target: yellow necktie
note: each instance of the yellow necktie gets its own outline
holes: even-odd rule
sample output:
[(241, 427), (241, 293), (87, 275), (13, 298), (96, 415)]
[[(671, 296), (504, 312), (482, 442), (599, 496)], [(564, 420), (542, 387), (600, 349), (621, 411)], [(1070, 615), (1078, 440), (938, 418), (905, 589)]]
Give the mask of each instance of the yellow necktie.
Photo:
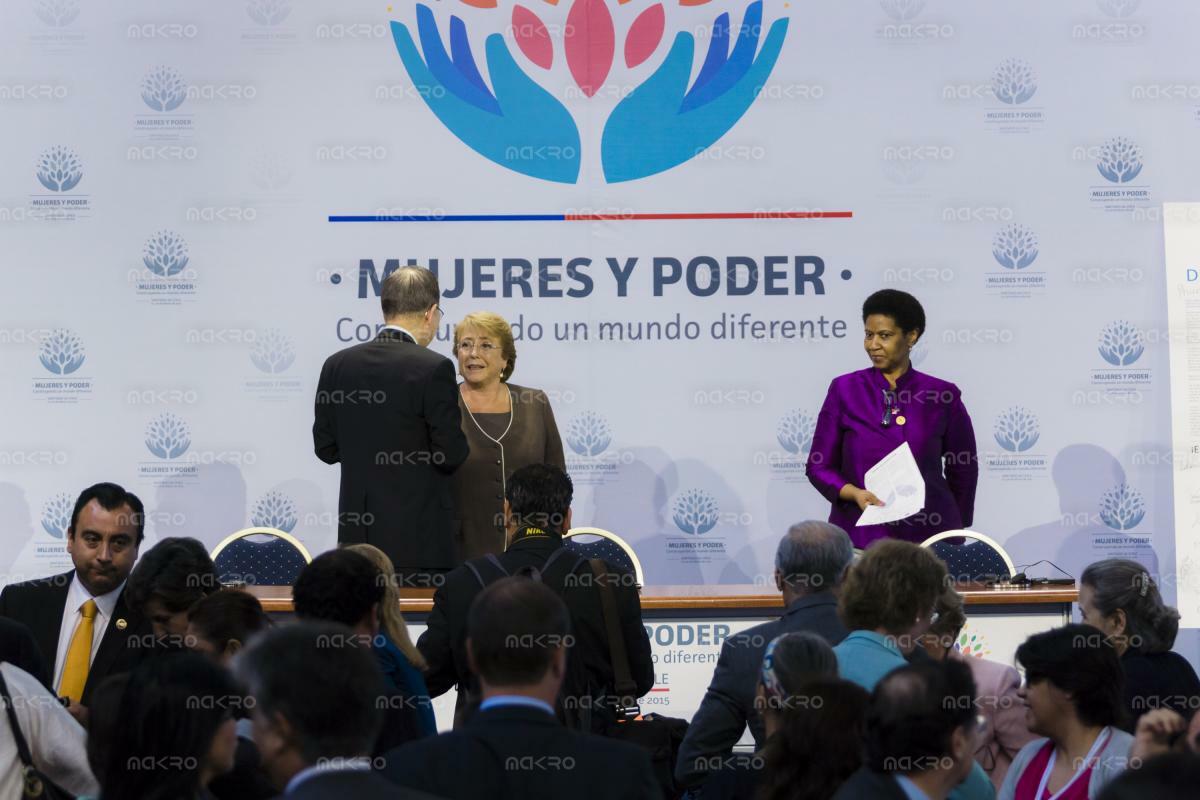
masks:
[(87, 599), (80, 608), (82, 617), (73, 635), (67, 652), (58, 695), (67, 697), (76, 703), (80, 701), (88, 676), (93, 639), (94, 623), (97, 612), (97, 605), (93, 599)]

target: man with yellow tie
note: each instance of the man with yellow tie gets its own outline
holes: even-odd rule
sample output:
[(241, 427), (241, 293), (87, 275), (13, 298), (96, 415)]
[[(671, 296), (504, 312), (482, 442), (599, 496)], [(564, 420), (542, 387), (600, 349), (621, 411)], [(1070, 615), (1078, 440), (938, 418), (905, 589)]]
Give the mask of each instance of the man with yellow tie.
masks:
[(53, 662), (50, 689), (69, 702), (68, 708), (80, 721), (86, 721), (86, 709), (92, 688), (109, 675), (129, 671), (152, 649), (154, 639), (148, 622), (141, 614), (126, 607), (123, 596), (126, 581), (134, 565), (144, 534), (144, 506), (137, 496), (112, 483), (99, 483), (84, 490), (76, 501), (67, 535), (67, 548), (75, 568), (63, 574), (6, 586), (0, 594), (0, 614), (27, 625), (47, 660)]

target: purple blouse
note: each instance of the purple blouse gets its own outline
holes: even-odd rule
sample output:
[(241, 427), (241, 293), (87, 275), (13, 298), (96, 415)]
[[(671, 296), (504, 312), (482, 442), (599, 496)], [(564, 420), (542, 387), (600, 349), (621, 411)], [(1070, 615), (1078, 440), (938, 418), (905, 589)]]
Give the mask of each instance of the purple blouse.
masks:
[[(829, 521), (847, 531), (856, 547), (864, 547), (874, 540), (887, 537), (919, 542), (939, 532), (971, 526), (979, 468), (972, 422), (961, 400), (961, 393), (956, 385), (910, 369), (898, 379), (889, 404), (885, 391), (891, 388), (880, 371), (872, 367), (834, 378), (817, 420), (805, 472), (813, 485), (832, 505)], [(862, 489), (866, 471), (907, 440), (926, 483), (925, 507), (918, 514), (890, 524), (855, 527), (861, 512), (856, 503), (839, 499), (839, 491), (847, 482)]]

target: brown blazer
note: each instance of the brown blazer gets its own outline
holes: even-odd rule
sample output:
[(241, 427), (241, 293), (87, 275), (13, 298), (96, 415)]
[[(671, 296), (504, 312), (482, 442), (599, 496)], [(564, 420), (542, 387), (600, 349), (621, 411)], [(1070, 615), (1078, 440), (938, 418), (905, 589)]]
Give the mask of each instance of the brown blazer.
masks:
[(507, 385), (512, 397), (513, 418), (511, 426), (499, 445), (479, 431), (459, 393), (462, 428), (470, 447), (469, 458), (454, 472), (454, 487), (457, 513), (456, 528), (459, 562), (504, 550), (505, 534), (503, 523), (503, 488), (508, 477), (519, 468), (536, 463), (549, 463), (565, 470), (563, 447), (548, 398), (543, 391), (511, 384)]

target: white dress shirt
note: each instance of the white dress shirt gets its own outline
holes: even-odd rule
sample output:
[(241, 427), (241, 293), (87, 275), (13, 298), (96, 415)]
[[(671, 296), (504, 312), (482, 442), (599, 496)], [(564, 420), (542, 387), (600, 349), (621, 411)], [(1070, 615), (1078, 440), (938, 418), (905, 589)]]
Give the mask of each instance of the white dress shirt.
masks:
[[(28, 745), (34, 764), (43, 775), (74, 795), (97, 795), (99, 787), (89, 767), (86, 752), (86, 732), (54, 696), (47, 691), (36, 678), (10, 663), (0, 663), (0, 671), (12, 697), (14, 710), (24, 738)], [(0, 798), (18, 798), (22, 796), (23, 771), (6, 712), (0, 711)]]
[(389, 329), (398, 331), (408, 336), (414, 343), (418, 341), (412, 333), (406, 329), (400, 326), (392, 324), (385, 324), (383, 330)]
[(88, 599), (93, 599), (97, 606), (97, 615), (93, 622), (93, 637), (89, 665), (94, 659), (114, 611), (125, 582), (121, 583), (117, 588), (103, 595), (94, 596), (84, 587), (76, 573), (73, 577), (64, 606), (62, 621), (54, 665), (54, 677), (51, 685), (57, 690), (60, 684), (67, 654), (74, 632), (82, 620), (81, 607)]

